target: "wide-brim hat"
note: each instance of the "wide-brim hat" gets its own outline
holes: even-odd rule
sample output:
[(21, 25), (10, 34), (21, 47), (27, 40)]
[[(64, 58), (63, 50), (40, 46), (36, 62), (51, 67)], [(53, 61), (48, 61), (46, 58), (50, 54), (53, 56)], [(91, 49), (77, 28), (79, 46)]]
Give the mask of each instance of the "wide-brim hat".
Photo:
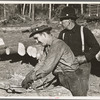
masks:
[(71, 7), (67, 7), (69, 6), (65, 7), (64, 7), (61, 12), (60, 17), (60, 19), (61, 21), (67, 19), (71, 19), (76, 20), (78, 18), (75, 13), (75, 9)]
[(52, 27), (51, 27), (47, 25), (43, 25), (39, 27), (34, 27), (36, 28), (32, 29), (32, 32), (29, 37), (31, 37), (36, 34), (39, 33), (49, 31), (51, 31)]

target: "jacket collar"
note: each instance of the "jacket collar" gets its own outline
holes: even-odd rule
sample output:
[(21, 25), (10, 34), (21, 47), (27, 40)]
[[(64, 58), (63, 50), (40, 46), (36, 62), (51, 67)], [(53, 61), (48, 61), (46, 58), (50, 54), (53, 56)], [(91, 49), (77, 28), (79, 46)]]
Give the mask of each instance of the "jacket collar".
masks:
[(65, 29), (63, 30), (72, 31), (74, 34), (78, 29), (79, 27), (80, 26), (75, 23), (75, 25), (71, 30)]
[(75, 25), (71, 31), (73, 31), (74, 34), (78, 29), (79, 27), (80, 26), (75, 23)]

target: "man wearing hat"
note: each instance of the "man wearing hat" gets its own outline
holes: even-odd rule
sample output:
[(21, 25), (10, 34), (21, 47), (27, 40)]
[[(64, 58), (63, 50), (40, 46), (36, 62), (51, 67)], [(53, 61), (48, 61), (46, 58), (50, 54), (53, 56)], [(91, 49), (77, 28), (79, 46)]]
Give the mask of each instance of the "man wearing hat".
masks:
[(32, 37), (39, 43), (45, 47), (45, 49), (44, 51), (46, 55), (41, 62), (36, 65), (35, 68), (28, 73), (25, 78), (22, 82), (22, 87), (27, 89), (28, 88), (30, 87), (33, 82), (33, 85), (35, 80), (41, 79), (45, 77), (52, 72), (53, 74), (58, 76), (60, 82), (63, 86), (71, 91), (73, 96), (83, 96), (82, 87), (81, 83), (80, 85), (80, 80), (78, 75), (76, 74), (76, 70), (78, 70), (79, 66), (78, 62), (73, 53), (67, 44), (61, 40), (54, 37), (52, 35), (50, 31), (53, 28), (46, 26), (48, 25), (42, 25), (42, 26), (34, 28), (32, 34), (29, 36)]
[[(82, 74), (81, 76), (78, 72), (78, 74), (80, 77), (83, 88), (84, 96), (87, 95), (88, 87), (89, 76), (91, 68), (91, 64), (90, 63), (91, 59), (93, 59), (98, 52), (99, 50), (99, 45), (95, 38), (91, 32), (90, 30), (85, 27), (84, 26), (82, 31), (81, 27), (82, 29), (82, 26), (77, 25), (75, 21), (76, 21), (77, 17), (75, 13), (75, 9), (71, 7), (67, 7), (69, 6), (65, 7), (64, 7), (61, 12), (60, 20), (62, 23), (63, 28), (64, 28), (60, 33), (58, 38), (61, 39), (70, 47), (74, 54), (77, 58), (78, 61), (80, 65), (79, 68), (81, 69), (82, 73), (80, 74)], [(83, 33), (83, 37), (82, 35)]]

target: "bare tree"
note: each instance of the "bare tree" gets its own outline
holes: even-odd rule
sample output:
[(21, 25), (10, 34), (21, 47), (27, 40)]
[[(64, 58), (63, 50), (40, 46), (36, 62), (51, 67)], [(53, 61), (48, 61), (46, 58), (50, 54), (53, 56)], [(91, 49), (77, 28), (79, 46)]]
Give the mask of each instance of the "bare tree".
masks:
[(25, 12), (25, 3), (23, 6), (23, 14), (22, 12), (23, 16)]
[(6, 19), (6, 14), (5, 3), (4, 6), (4, 19)]
[(81, 4), (81, 14), (83, 14), (83, 4)]
[(34, 4), (32, 4), (32, 22), (34, 22)]
[(49, 4), (49, 20), (51, 20), (51, 4)]
[(31, 10), (32, 8), (30, 3), (29, 8), (29, 18), (31, 15)]

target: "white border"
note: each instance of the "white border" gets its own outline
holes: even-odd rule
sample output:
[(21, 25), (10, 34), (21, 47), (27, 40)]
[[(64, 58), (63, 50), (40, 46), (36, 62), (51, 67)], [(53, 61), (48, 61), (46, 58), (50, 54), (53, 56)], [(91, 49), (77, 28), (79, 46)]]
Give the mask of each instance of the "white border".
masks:
[[(8, 97), (10, 96), (6, 97), (0, 96), (0, 99), (49, 99), (47, 100), (52, 99), (70, 99), (75, 100), (73, 99), (82, 100), (98, 100), (96, 99), (100, 100), (100, 98), (99, 96), (95, 97), (97, 96), (91, 96), (81, 97), (83, 96), (79, 97), (77, 97), (73, 96), (75, 97), (67, 96), (62, 97), (64, 96), (12, 96)], [(26, 4), (96, 4), (100, 3), (100, 1), (86, 1), (88, 2), (84, 1), (44, 1), (40, 0), (42, 1), (0, 1), (0, 4), (23, 4), (21, 3)]]
[(49, 99), (47, 100), (52, 99), (68, 99), (75, 100), (73, 99), (77, 100), (75, 99), (80, 100), (100, 100), (100, 97), (96, 97), (94, 96), (95, 97), (91, 96), (81, 97), (83, 96), (79, 97), (75, 96), (77, 97), (73, 96), (75, 97), (67, 96), (62, 97), (64, 96), (11, 96), (9, 97), (0, 97), (0, 99)]
[(0, 4), (23, 4), (21, 3), (28, 4), (67, 4), (65, 3), (72, 4), (96, 4), (100, 3), (100, 1), (94, 1), (96, 0), (92, 1), (44, 1), (40, 0), (42, 1), (0, 1)]

